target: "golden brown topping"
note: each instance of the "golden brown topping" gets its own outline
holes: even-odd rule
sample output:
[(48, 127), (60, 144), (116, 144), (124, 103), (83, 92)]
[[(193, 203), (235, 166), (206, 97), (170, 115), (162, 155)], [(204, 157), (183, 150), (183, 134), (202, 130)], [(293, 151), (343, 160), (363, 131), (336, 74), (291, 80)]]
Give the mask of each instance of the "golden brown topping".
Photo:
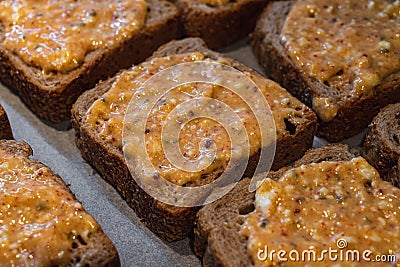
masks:
[[(330, 87), (334, 90), (349, 92), (349, 97), (357, 97), (372, 94), (373, 90), (385, 77), (400, 70), (400, 14), (400, 1), (377, 0), (373, 1), (359, 1), (347, 0), (343, 1), (329, 0), (300, 0), (295, 3), (287, 18), (282, 31), (281, 40), (287, 52), (293, 61), (305, 74)], [(315, 109), (322, 120), (329, 121), (336, 117), (335, 107), (322, 105), (318, 99), (319, 103), (313, 103)]]
[(21, 157), (12, 157), (1, 153), (0, 158), (0, 266), (36, 266), (65, 265), (71, 261), (71, 253), (80, 242), (87, 242), (90, 234), (97, 230), (99, 226), (94, 219), (83, 210), (81, 204), (74, 199), (72, 194), (62, 185), (54, 180), (54, 175), (47, 167)]
[[(216, 147), (216, 157), (210, 165), (207, 161), (199, 162), (202, 172), (192, 172), (180, 170), (173, 165), (167, 158), (163, 148), (168, 144), (162, 142), (161, 136), (164, 122), (171, 112), (181, 104), (200, 97), (214, 99), (226, 104), (238, 115), (248, 134), (250, 155), (254, 155), (261, 147), (260, 130), (256, 119), (249, 107), (237, 94), (216, 84), (192, 83), (175, 88), (158, 101), (147, 118), (147, 124), (145, 129), (147, 154), (142, 157), (149, 156), (150, 160), (162, 177), (178, 185), (183, 185), (189, 182), (195, 182), (205, 175), (224, 170), (232, 157), (239, 158), (245, 157), (242, 147), (233, 147), (230, 139), (223, 126), (217, 121), (207, 118), (195, 118), (206, 108), (200, 105), (195, 107), (187, 113), (195, 119), (184, 125), (183, 129), (173, 138), (164, 141), (172, 144), (178, 144), (183, 156), (190, 160), (198, 159), (202, 146)], [(146, 81), (156, 73), (169, 67), (185, 62), (194, 62), (203, 60), (212, 61), (200, 53), (189, 53), (162, 58), (158, 58), (140, 65), (120, 75), (106, 94), (92, 105), (87, 114), (88, 122), (96, 131), (102, 139), (122, 149), (122, 136), (123, 122), (129, 103), (136, 93), (143, 93), (139, 89)], [(301, 111), (294, 110), (290, 105), (291, 96), (284, 90), (276, 84), (259, 76), (248, 73), (243, 73), (255, 82), (268, 101), (274, 116), (277, 131), (285, 133), (285, 125), (284, 118), (301, 117)], [(139, 143), (126, 144), (125, 152), (139, 157)], [(146, 117), (142, 110), (136, 112), (130, 117), (141, 119)], [(179, 129), (180, 114), (175, 114), (171, 120), (176, 122), (176, 128)], [(236, 87), (245, 87), (238, 81), (233, 81)], [(214, 111), (216, 115), (220, 111), (218, 106)], [(148, 101), (144, 98), (143, 105), (147, 105)], [(191, 74), (183, 72), (182, 76)], [(159, 81), (161, 87), (164, 81)], [(230, 65), (222, 60), (223, 64)], [(208, 144), (202, 141), (208, 140)]]
[[(334, 256), (338, 256), (340, 251), (344, 252), (353, 250), (357, 250), (361, 262), (363, 251), (368, 250), (372, 252), (367, 256), (372, 260), (378, 255), (396, 255), (400, 264), (400, 190), (388, 183), (381, 180), (376, 170), (362, 158), (356, 158), (348, 162), (325, 162), (301, 166), (285, 172), (277, 182), (268, 179), (257, 189), (255, 202), (256, 210), (249, 215), (242, 229), (243, 234), (248, 237), (248, 251), (257, 266), (268, 266), (273, 263), (277, 264), (281, 262), (276, 255), (272, 259), (269, 253), (273, 250), (277, 251), (281, 250), (285, 251), (288, 266), (297, 266), (325, 264), (327, 266), (339, 263), (322, 252), (330, 248), (337, 251)], [(351, 266), (359, 261), (344, 258), (339, 266)], [(310, 258), (301, 259), (303, 251), (309, 252), (314, 251), (317, 261), (312, 253)], [(293, 260), (299, 256), (297, 262), (290, 260), (290, 252)]]
[(0, 2), (0, 19), (5, 28), (4, 47), (17, 55), (28, 64), (36, 66), (47, 72), (53, 71), (62, 72), (68, 72), (80, 66), (88, 52), (101, 48), (112, 48), (139, 31), (144, 24), (146, 16), (146, 2), (142, 0), (129, 0), (113, 1), (109, 0), (95, 1), (91, 0), (75, 1), (71, 0), (65, 1), (55, 0), (51, 1), (45, 0), (8, 0)]

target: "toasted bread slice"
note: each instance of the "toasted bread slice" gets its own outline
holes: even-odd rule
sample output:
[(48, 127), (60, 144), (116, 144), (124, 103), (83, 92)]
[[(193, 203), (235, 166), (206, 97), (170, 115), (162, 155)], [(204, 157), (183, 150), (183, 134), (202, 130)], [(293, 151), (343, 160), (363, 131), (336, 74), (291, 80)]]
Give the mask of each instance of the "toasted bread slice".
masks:
[(365, 157), (379, 172), (382, 178), (390, 182), (395, 186), (400, 187), (400, 103), (389, 105), (382, 109), (369, 126), (364, 145), (365, 153)]
[[(131, 176), (120, 148), (100, 138), (93, 127), (87, 122), (87, 113), (93, 102), (102, 97), (110, 88), (116, 77), (115, 77), (98, 84), (94, 89), (84, 93), (75, 104), (72, 111), (73, 115), (72, 123), (76, 133), (76, 142), (84, 158), (102, 174), (119, 192), (125, 199), (130, 207), (136, 212), (146, 226), (166, 240), (171, 241), (184, 238), (193, 226), (194, 219), (198, 208), (188, 208), (176, 207), (159, 202), (142, 190)], [(280, 87), (280, 92), (290, 99), (290, 109), (302, 111), (302, 117), (294, 118), (279, 118), (286, 121), (286, 129), (282, 129), (277, 138), (277, 144), (276, 155), (272, 167), (276, 169), (298, 158), (311, 146), (316, 125), (316, 116), (310, 109), (303, 105)], [(199, 38), (189, 38), (179, 41), (173, 41), (159, 48), (150, 59), (191, 52), (202, 52), (207, 58), (214, 59), (222, 57), (238, 70), (251, 72), (258, 75), (255, 71), (231, 59), (209, 50)], [(258, 155), (253, 155), (250, 159), (247, 171), (251, 174), (257, 164)], [(199, 183), (205, 183), (216, 179), (217, 173), (212, 173)]]
[[(31, 147), (26, 143), (9, 140), (0, 140), (0, 155), (3, 168), (1, 170), (3, 180), (0, 195), (1, 201), (7, 201), (10, 206), (8, 218), (4, 221), (24, 218), (28, 221), (25, 229), (24, 225), (16, 227), (22, 231), (10, 235), (9, 226), (2, 228), (4, 237), (2, 251), (0, 258), (1, 265), (58, 266), (120, 266), (118, 254), (113, 244), (99, 226), (87, 233), (75, 232), (65, 233), (68, 220), (73, 221), (73, 217), (79, 215), (95, 223), (94, 219), (84, 211), (62, 179), (48, 168), (39, 162), (30, 158), (32, 151)], [(75, 211), (76, 215), (66, 216), (61, 208), (75, 203), (73, 207), (66, 207)], [(40, 194), (47, 190), (52, 197), (40, 200)], [(9, 242), (17, 242), (18, 250), (12, 248), (13, 244)], [(20, 184), (20, 189), (15, 188), (15, 181)], [(20, 210), (22, 214), (16, 212), (21, 206), (26, 208)], [(11, 170), (7, 170), (5, 166), (10, 166)], [(56, 213), (56, 217), (52, 217), (51, 213)], [(48, 242), (34, 246), (39, 242)], [(46, 205), (52, 205), (51, 209)], [(22, 237), (16, 240), (16, 236)], [(17, 194), (25, 194), (20, 196)]]
[[(249, 192), (250, 178), (245, 178), (228, 194), (221, 199), (201, 209), (198, 214), (195, 231), (195, 252), (198, 256), (203, 257), (203, 266), (253, 266), (251, 259), (248, 255), (247, 250), (247, 241), (245, 237), (239, 234), (246, 215), (254, 210), (255, 192)], [(295, 167), (312, 163), (316, 163), (324, 161), (348, 161), (356, 156), (349, 151), (347, 146), (337, 144), (309, 150), (305, 155), (294, 164)], [(269, 173), (268, 177), (274, 180), (279, 179), (281, 175), (293, 167), (284, 167), (278, 171)]]
[(0, 104), (0, 139), (12, 139), (13, 137), (11, 127), (9, 122), (8, 117), (3, 107)]
[(337, 114), (332, 120), (325, 122), (319, 119), (317, 135), (324, 137), (331, 141), (337, 142), (355, 135), (365, 129), (382, 107), (388, 104), (400, 101), (400, 72), (397, 71), (383, 78), (382, 82), (373, 88), (373, 94), (362, 95), (360, 98), (353, 97), (350, 101), (346, 101), (350, 93), (346, 89), (340, 90), (334, 89), (312, 78), (297, 68), (286, 52), (280, 40), (280, 35), (286, 19), (295, 1), (278, 1), (269, 3), (257, 23), (256, 28), (252, 36), (252, 46), (261, 66), (263, 67), (267, 75), (279, 83), (295, 96), (308, 106), (312, 107), (313, 101), (317, 98), (325, 98), (338, 107)]
[[(173, 4), (163, 0), (149, 0), (147, 17), (143, 28), (138, 34), (127, 40), (114, 49), (98, 49), (87, 54), (81, 66), (67, 73), (57, 73), (43, 74), (41, 69), (25, 64), (20, 58), (4, 48), (1, 41), (0, 46), (0, 78), (5, 85), (17, 92), (24, 103), (39, 117), (50, 122), (55, 123), (69, 120), (72, 105), (83, 91), (94, 87), (99, 80), (106, 79), (114, 74), (120, 69), (129, 67), (133, 64), (141, 62), (162, 44), (180, 37), (179, 12)], [(4, 40), (4, 28), (0, 26), (0, 40)]]
[(256, 21), (268, 1), (269, 0), (247, 0), (231, 1), (214, 5), (206, 4), (213, 1), (191, 0), (173, 0), (181, 11), (182, 22), (187, 36), (202, 38), (211, 49), (220, 48), (244, 37), (254, 29)]

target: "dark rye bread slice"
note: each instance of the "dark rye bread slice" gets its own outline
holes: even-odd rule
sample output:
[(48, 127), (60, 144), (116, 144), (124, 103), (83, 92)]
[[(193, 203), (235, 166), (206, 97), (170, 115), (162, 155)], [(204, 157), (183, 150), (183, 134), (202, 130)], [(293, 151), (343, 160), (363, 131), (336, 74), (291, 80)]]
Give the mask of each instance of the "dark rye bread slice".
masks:
[[(117, 250), (111, 241), (99, 226), (97, 231), (89, 234), (86, 242), (81, 238), (76, 239), (71, 248), (73, 259), (67, 266), (91, 266), (95, 267), (99, 266), (108, 267), (120, 266), (120, 262)], [(12, 157), (16, 156), (26, 158), (29, 163), (33, 165), (37, 165), (41, 167), (46, 167), (43, 164), (30, 158), (33, 153), (31, 148), (27, 143), (10, 140), (0, 140), (0, 149), (1, 153), (8, 155)], [(71, 195), (75, 200), (75, 197), (61, 177), (56, 174), (52, 173), (52, 179), (72, 194)]]
[(258, 17), (269, 0), (234, 0), (222, 5), (216, 6), (205, 4), (198, 0), (173, 0), (180, 10), (182, 22), (187, 36), (202, 38), (211, 49), (220, 48), (244, 37), (251, 32), (254, 28)]
[(364, 145), (365, 153), (365, 157), (369, 162), (373, 166), (378, 170), (382, 178), (383, 179), (390, 182), (395, 186), (400, 187), (400, 103), (389, 105), (381, 110), (369, 126)]
[[(84, 158), (102, 174), (120, 193), (146, 226), (166, 240), (171, 241), (184, 238), (192, 228), (198, 208), (186, 208), (170, 206), (154, 199), (142, 190), (131, 176), (121, 150), (99, 138), (94, 130), (86, 121), (86, 115), (87, 111), (94, 101), (100, 98), (107, 91), (115, 80), (115, 77), (100, 83), (94, 89), (84, 93), (76, 102), (72, 111), (72, 124), (76, 132), (76, 142)], [(310, 109), (303, 105), (293, 97), (292, 105), (305, 112), (300, 124), (287, 117), (287, 130), (278, 137), (276, 153), (273, 165), (273, 169), (277, 169), (301, 157), (306, 150), (311, 147), (316, 126), (316, 116)], [(199, 38), (188, 38), (180, 41), (173, 41), (161, 47), (154, 53), (152, 58), (197, 51), (205, 54), (207, 58), (216, 59), (222, 55), (208, 49)], [(223, 57), (237, 69), (254, 72), (255, 71), (232, 59)], [(255, 155), (249, 159), (248, 174), (255, 169), (259, 155)], [(211, 174), (198, 184), (192, 184), (191, 186), (208, 183), (216, 178), (216, 174)]]
[[(195, 253), (202, 258), (204, 266), (253, 266), (250, 257), (247, 253), (247, 242), (246, 238), (240, 235), (239, 232), (244, 221), (245, 216), (254, 210), (255, 192), (249, 192), (250, 178), (245, 178), (227, 195), (213, 203), (203, 208), (198, 212), (195, 230)], [(355, 157), (348, 149), (346, 145), (337, 144), (309, 150), (302, 158), (295, 162), (294, 167), (312, 163), (316, 163), (324, 161), (348, 161)], [(268, 177), (277, 181), (283, 173), (292, 167), (284, 167), (278, 171), (268, 173)]]
[(322, 96), (331, 99), (333, 103), (339, 104), (339, 108), (337, 116), (332, 120), (328, 122), (319, 121), (317, 135), (324, 137), (331, 141), (337, 142), (354, 135), (364, 130), (381, 108), (389, 104), (400, 101), (400, 71), (388, 76), (377, 86), (373, 89), (374, 93), (369, 96), (363, 96), (350, 102), (340, 103), (348, 94), (348, 92), (342, 91), (332, 90), (327, 86), (310, 78), (297, 69), (286, 53), (284, 48), (280, 42), (280, 34), (286, 18), (294, 2), (295, 1), (279, 1), (269, 3), (260, 17), (255, 30), (252, 36), (252, 47), (267, 75), (279, 83), (290, 92), (304, 103), (311, 107), (314, 98)]
[(70, 119), (70, 113), (72, 105), (83, 91), (94, 87), (99, 80), (105, 79), (111, 76), (121, 69), (129, 67), (133, 64), (139, 63), (151, 55), (153, 51), (163, 44), (173, 39), (180, 37), (181, 33), (178, 10), (173, 4), (163, 0), (148, 0), (148, 12), (144, 28), (138, 34), (127, 40), (114, 49), (99, 49), (91, 52), (86, 55), (84, 62), (81, 66), (66, 74), (60, 73), (43, 74), (41, 69), (25, 64), (20, 58), (4, 48), (3, 43), (4, 37), (4, 27), (0, 26), (0, 78), (5, 85), (17, 92), (24, 103), (39, 117), (53, 123), (58, 123)]
[(0, 139), (13, 139), (13, 137), (11, 127), (9, 122), (8, 117), (3, 107), (0, 104)]

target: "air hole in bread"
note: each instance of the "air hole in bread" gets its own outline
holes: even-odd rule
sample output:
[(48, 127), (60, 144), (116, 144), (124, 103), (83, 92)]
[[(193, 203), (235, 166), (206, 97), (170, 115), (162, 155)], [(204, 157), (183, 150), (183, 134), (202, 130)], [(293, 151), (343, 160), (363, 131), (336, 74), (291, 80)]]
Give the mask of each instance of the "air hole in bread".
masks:
[(284, 121), (286, 129), (291, 135), (295, 134), (297, 129), (296, 125), (294, 125), (291, 121), (290, 123), (289, 119), (285, 118)]
[(149, 7), (147, 7), (147, 12), (150, 12), (151, 10), (151, 8)]
[(326, 157), (321, 159), (315, 162), (318, 163), (325, 161), (332, 161), (333, 159), (333, 157), (329, 156), (330, 157)]
[(344, 74), (344, 72), (342, 68), (341, 70), (339, 70), (336, 74), (336, 76), (339, 76)]
[(395, 142), (400, 145), (400, 139), (398, 135), (397, 134), (393, 134), (393, 136), (392, 137)]
[(79, 234), (77, 237), (77, 239), (81, 245), (82, 245), (86, 246), (87, 244), (84, 240)]
[(242, 216), (237, 216), (236, 220), (238, 225), (240, 226), (244, 224), (246, 219), (246, 216), (244, 215), (240, 215)]
[(74, 249), (78, 248), (78, 244), (75, 242), (73, 242), (72, 245), (72, 249)]
[(330, 87), (330, 85), (329, 81), (325, 81), (323, 82), (325, 86), (326, 84), (326, 86)]
[(371, 181), (368, 181), (364, 183), (364, 187), (365, 187), (367, 192), (370, 193), (372, 192), (372, 185)]
[(77, 256), (75, 260), (75, 262), (76, 264), (80, 263), (81, 259), (80, 256)]
[(242, 215), (246, 215), (255, 210), (255, 207), (253, 203), (251, 203), (245, 206), (240, 207), (239, 210), (239, 214)]

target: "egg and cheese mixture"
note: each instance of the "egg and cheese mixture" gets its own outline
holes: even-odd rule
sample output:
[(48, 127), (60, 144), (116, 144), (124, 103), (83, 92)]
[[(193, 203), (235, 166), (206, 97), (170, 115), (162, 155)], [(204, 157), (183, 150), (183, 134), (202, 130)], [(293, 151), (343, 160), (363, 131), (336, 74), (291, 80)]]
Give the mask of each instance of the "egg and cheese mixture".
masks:
[[(376, 170), (366, 162), (364, 158), (359, 157), (347, 162), (324, 162), (305, 165), (286, 171), (277, 182), (267, 178), (259, 187), (256, 192), (255, 205), (256, 209), (247, 217), (242, 227), (242, 234), (248, 237), (248, 251), (256, 266), (270, 266), (274, 265), (295, 266), (340, 266), (351, 266), (361, 263), (349, 261), (337, 262), (330, 261), (328, 255), (324, 256), (324, 261), (297, 261), (279, 262), (276, 256), (273, 262), (269, 257), (265, 261), (259, 260), (259, 249), (264, 249), (266, 245), (269, 251), (274, 250), (283, 250), (288, 253), (294, 249), (300, 253), (305, 250), (315, 250), (317, 258), (321, 257), (321, 251), (330, 249), (339, 250), (337, 241), (341, 239), (347, 240), (347, 250), (358, 250), (361, 254), (365, 249), (372, 252), (371, 260), (377, 255), (397, 255), (398, 265), (400, 261), (400, 190), (388, 183), (381, 180)], [(374, 266), (387, 266), (391, 263), (383, 263), (373, 262)]]
[[(294, 64), (306, 75), (330, 87), (334, 90), (350, 92), (347, 98), (357, 98), (363, 95), (369, 95), (374, 93), (373, 88), (380, 84), (387, 76), (400, 70), (400, 1), (384, 0), (363, 1), (343, 0), (299, 0), (293, 6), (284, 24), (281, 34), (281, 41)], [(330, 121), (337, 115), (338, 107), (325, 97), (315, 97), (313, 105), (315, 110), (323, 121)], [(346, 101), (345, 98), (338, 101)]]
[(40, 68), (45, 72), (55, 71), (63, 73), (73, 70), (82, 64), (87, 53), (100, 48), (112, 48), (132, 36), (140, 30), (145, 22), (147, 7), (145, 0), (121, 0), (117, 1), (107, 0), (96, 1), (92, 0), (82, 0), (78, 1), (70, 0), (63, 1), (59, 0), (8, 0), (0, 2), (0, 20), (4, 27), (5, 38), (3, 42), (4, 47), (20, 57), (26, 63)]
[[(183, 155), (188, 159), (195, 159), (199, 154), (199, 146), (202, 139), (206, 138), (211, 142), (205, 146), (216, 145), (216, 158), (209, 166), (198, 172), (189, 172), (178, 169), (167, 160), (161, 139), (161, 134), (163, 123), (168, 114), (180, 104), (192, 99), (200, 97), (206, 97), (215, 99), (225, 103), (240, 117), (248, 135), (250, 156), (259, 150), (261, 145), (260, 130), (254, 115), (246, 103), (237, 95), (231, 91), (219, 85), (215, 85), (196, 83), (191, 83), (187, 85), (177, 87), (160, 100), (153, 109), (148, 117), (145, 131), (146, 137), (145, 142), (148, 156), (160, 175), (167, 180), (179, 185), (197, 181), (204, 175), (220, 170), (224, 170), (232, 156), (240, 157), (241, 147), (231, 147), (231, 142), (227, 133), (223, 126), (216, 121), (208, 118), (197, 118), (192, 120), (177, 134), (175, 139), (166, 141), (178, 143)], [(97, 133), (100, 138), (118, 148), (122, 149), (122, 135), (123, 123), (128, 106), (131, 100), (135, 95), (143, 93), (140, 89), (144, 82), (156, 73), (162, 70), (180, 63), (208, 60), (202, 53), (189, 53), (153, 59), (119, 75), (109, 91), (101, 98), (94, 102), (87, 114), (87, 122)], [(286, 132), (284, 118), (301, 119), (302, 111), (291, 107), (290, 95), (274, 82), (249, 73), (244, 73), (256, 83), (268, 101), (274, 117), (277, 131)], [(132, 143), (124, 150), (130, 155), (137, 156), (137, 151), (140, 144)], [(144, 118), (146, 114), (139, 110), (131, 117)], [(197, 107), (190, 112), (191, 116), (198, 114), (201, 107)], [(221, 59), (220, 63), (229, 64)], [(143, 105), (148, 104), (144, 101)]]
[(82, 206), (65, 187), (54, 180), (54, 174), (47, 167), (19, 156), (8, 156), (3, 151), (0, 155), (0, 266), (64, 266), (71, 262), (71, 255), (81, 241), (88, 242), (88, 236), (99, 228), (97, 222), (83, 210)]

